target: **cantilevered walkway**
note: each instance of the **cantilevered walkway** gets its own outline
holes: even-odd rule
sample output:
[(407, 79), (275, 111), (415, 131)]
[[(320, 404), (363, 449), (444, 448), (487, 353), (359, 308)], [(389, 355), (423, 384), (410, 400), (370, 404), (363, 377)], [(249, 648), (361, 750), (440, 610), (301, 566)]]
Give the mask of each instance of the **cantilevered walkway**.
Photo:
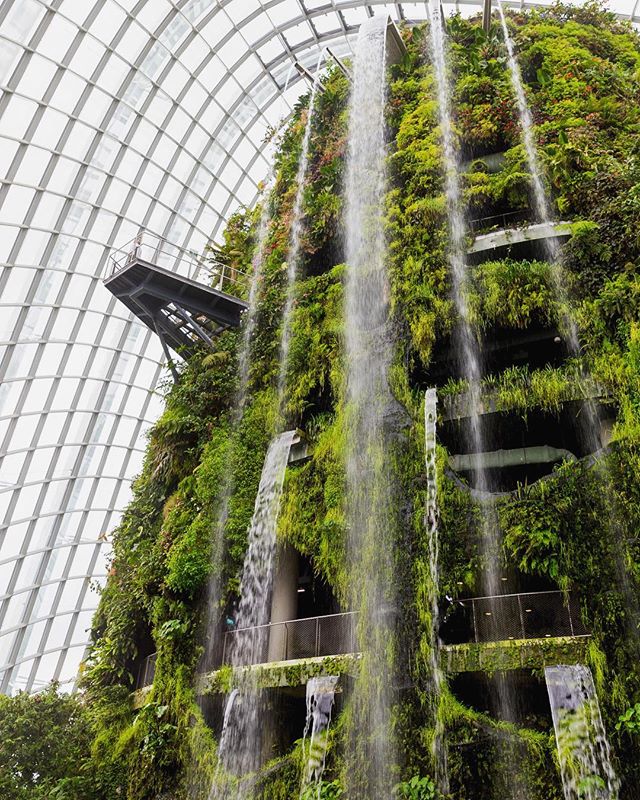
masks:
[(171, 244), (165, 240), (147, 233), (141, 233), (129, 244), (111, 254), (109, 273), (104, 282), (105, 287), (130, 309), (136, 317), (160, 337), (166, 355), (168, 346), (177, 352), (192, 352), (196, 341), (212, 347), (216, 336), (226, 329), (239, 326), (243, 312), (248, 304), (237, 296), (243, 289), (246, 277), (240, 272), (223, 267), (213, 268), (200, 258)]
[[(484, 671), (530, 669), (539, 669), (549, 665), (584, 663), (589, 636), (582, 622), (576, 599), (569, 593), (554, 591), (512, 594), (456, 600), (446, 614), (442, 632), (448, 644), (442, 645), (440, 651), (441, 667), (449, 674)], [(356, 675), (361, 657), (356, 644), (357, 612), (348, 612), (317, 617), (298, 619), (261, 626), (263, 635), (255, 638), (255, 628), (239, 629), (226, 632), (221, 668), (197, 677), (197, 694), (208, 695), (227, 692), (250, 676), (252, 684), (258, 688), (301, 687), (311, 678), (323, 675)], [(258, 653), (257, 663), (231, 667), (231, 655), (236, 641), (245, 636), (265, 641), (265, 650), (262, 659)], [(153, 680), (155, 657), (153, 653), (140, 666), (136, 703), (141, 703)], [(273, 647), (273, 642), (277, 642), (277, 653)]]

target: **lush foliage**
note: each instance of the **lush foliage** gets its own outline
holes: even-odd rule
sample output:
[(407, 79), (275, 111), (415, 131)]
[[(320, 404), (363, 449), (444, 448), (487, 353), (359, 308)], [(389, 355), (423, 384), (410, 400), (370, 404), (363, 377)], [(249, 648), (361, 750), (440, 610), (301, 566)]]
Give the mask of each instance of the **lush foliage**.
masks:
[[(615, 421), (612, 447), (598, 459), (563, 464), (550, 476), (500, 499), (504, 560), (522, 580), (578, 591), (585, 623), (593, 634), (590, 659), (623, 781), (623, 796), (630, 799), (639, 774), (637, 737), (640, 682), (638, 620), (640, 486), (638, 482), (640, 430), (640, 191), (640, 49), (637, 34), (591, 3), (582, 9), (559, 7), (508, 17), (535, 120), (538, 147), (558, 214), (571, 222), (573, 236), (563, 252), (564, 276), (583, 347), (571, 360), (494, 367), (483, 383), (483, 402), (514, 417), (569, 414), (592, 397), (606, 399)], [(216, 340), (215, 351), (193, 356), (167, 394), (165, 412), (150, 434), (146, 459), (131, 503), (113, 537), (114, 557), (93, 630), (93, 648), (84, 672), (84, 690), (92, 711), (94, 768), (111, 794), (127, 800), (205, 796), (216, 767), (216, 744), (193, 690), (206, 616), (214, 621), (206, 634), (217, 636), (219, 614), (235, 601), (250, 520), (266, 448), (278, 425), (275, 393), (286, 265), (298, 161), (309, 99), (304, 98), (278, 136), (274, 188), (268, 199), (270, 219), (264, 250), (246, 403), (237, 421), (238, 333), (226, 332)], [(433, 708), (430, 657), (432, 615), (428, 541), (424, 526), (425, 497), (422, 392), (439, 380), (442, 409), (463, 402), (466, 387), (450, 363), (442, 379), (456, 322), (448, 264), (440, 135), (433, 74), (425, 54), (424, 27), (403, 30), (408, 56), (391, 70), (387, 115), (390, 140), (386, 213), (392, 312), (398, 347), (390, 378), (398, 404), (396, 445), (389, 455), (402, 499), (395, 539), (402, 600), (403, 677), (393, 720), (402, 755), (397, 797), (435, 798), (431, 751), (437, 720), (446, 727), (453, 800), (496, 800), (506, 795), (515, 758), (528, 800), (555, 800), (561, 796), (548, 717), (518, 728), (455, 698), (456, 686), (447, 687), (439, 707)], [(342, 182), (346, 137), (347, 80), (337, 70), (326, 77), (317, 101), (304, 203), (305, 225), (292, 326), (285, 425), (305, 429), (312, 457), (288, 470), (277, 536), (307, 558), (338, 601), (345, 601), (350, 580), (345, 555), (344, 478), (345, 425), (343, 343)], [(529, 218), (529, 181), (499, 25), (485, 34), (477, 21), (453, 17), (447, 24), (453, 59), (455, 129), (464, 159), (464, 202), (476, 230), (492, 229), (511, 211)], [(565, 313), (542, 255), (501, 254), (472, 268), (467, 292), (474, 332), (484, 345), (563, 332)], [(467, 485), (448, 469), (447, 426), (442, 424), (438, 456), (441, 597), (479, 591), (479, 508)], [(216, 263), (245, 272), (253, 267), (260, 208), (231, 218), (223, 242), (209, 254)], [(265, 767), (255, 790), (262, 800), (298, 797), (301, 755), (297, 744)], [(342, 797), (348, 768), (344, 730), (349, 705), (334, 724), (321, 798)], [(154, 686), (136, 711), (130, 695), (143, 657), (158, 652)], [(207, 608), (209, 579), (218, 587), (217, 606)]]
[(93, 773), (90, 759), (92, 738), (91, 720), (87, 710), (77, 696), (59, 694), (54, 685), (35, 695), (19, 693), (13, 697), (0, 696), (0, 794), (4, 800), (80, 800), (86, 797), (102, 796), (101, 776)]

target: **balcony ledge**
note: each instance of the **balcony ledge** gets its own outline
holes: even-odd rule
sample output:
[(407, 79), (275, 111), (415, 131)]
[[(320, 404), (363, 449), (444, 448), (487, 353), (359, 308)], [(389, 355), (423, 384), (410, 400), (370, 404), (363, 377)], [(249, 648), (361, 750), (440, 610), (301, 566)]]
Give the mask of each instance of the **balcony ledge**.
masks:
[(468, 251), (469, 254), (488, 251), (524, 242), (553, 238), (566, 238), (572, 235), (571, 222), (550, 222), (538, 223), (521, 227), (511, 228), (505, 228), (476, 236)]
[(590, 635), (526, 639), (481, 643), (469, 643), (453, 645), (444, 645), (441, 650), (441, 666), (445, 672), (453, 674), (468, 672), (485, 672), (540, 669), (546, 666), (559, 664), (572, 665), (586, 662)]

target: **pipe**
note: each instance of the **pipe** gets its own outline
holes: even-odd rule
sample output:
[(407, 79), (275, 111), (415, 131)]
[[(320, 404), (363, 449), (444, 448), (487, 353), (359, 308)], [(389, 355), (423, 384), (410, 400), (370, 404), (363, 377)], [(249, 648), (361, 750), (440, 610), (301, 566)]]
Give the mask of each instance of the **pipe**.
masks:
[(449, 462), (452, 469), (459, 471), (473, 471), (481, 469), (503, 468), (516, 466), (555, 462), (563, 460), (577, 461), (576, 456), (568, 450), (547, 445), (536, 446), (469, 454), (458, 454), (450, 456)]

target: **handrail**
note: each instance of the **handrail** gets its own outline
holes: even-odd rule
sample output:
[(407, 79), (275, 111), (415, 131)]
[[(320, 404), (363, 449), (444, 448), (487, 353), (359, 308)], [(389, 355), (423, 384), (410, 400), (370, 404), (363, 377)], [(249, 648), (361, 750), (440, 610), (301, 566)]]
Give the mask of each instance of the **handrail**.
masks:
[(256, 626), (247, 626), (243, 628), (236, 628), (227, 632), (232, 633), (243, 631), (253, 630), (272, 627), (276, 625), (280, 625), (312, 620), (321, 620), (340, 617), (344, 617), (352, 615), (356, 615), (360, 612), (353, 611), (348, 612), (342, 612), (326, 615), (321, 615), (313, 617), (306, 617), (267, 623)]
[(565, 592), (562, 590), (554, 589), (552, 590), (545, 590), (534, 592), (528, 592), (512, 593), (484, 596), (476, 596), (465, 598), (457, 598), (458, 602), (488, 600), (500, 600), (506, 598), (529, 596), (548, 595), (571, 595), (571, 592)]
[(350, 611), (327, 615), (267, 623), (262, 625), (240, 628), (227, 631), (224, 637), (222, 659), (222, 665), (247, 666), (235, 662), (235, 649), (234, 644), (244, 634), (251, 638), (252, 648), (251, 663), (283, 661), (304, 658), (352, 653), (356, 651), (355, 619), (359, 612)]
[(474, 234), (483, 231), (488, 231), (495, 228), (507, 228), (514, 222), (535, 222), (532, 220), (533, 212), (528, 208), (523, 208), (513, 211), (470, 220), (469, 227)]
[(453, 601), (443, 619), (441, 634), (443, 639), (449, 643), (459, 643), (468, 642), (470, 638), (477, 643), (485, 642), (588, 635), (573, 593), (559, 590), (544, 591), (464, 598)]
[(226, 286), (240, 287), (246, 284), (248, 277), (246, 273), (226, 265), (212, 266), (203, 256), (172, 243), (165, 238), (147, 231), (141, 231), (132, 240), (110, 252), (106, 277), (111, 277), (139, 260), (167, 269), (191, 280), (203, 280), (199, 277), (204, 274), (210, 280), (213, 287), (220, 291)]

